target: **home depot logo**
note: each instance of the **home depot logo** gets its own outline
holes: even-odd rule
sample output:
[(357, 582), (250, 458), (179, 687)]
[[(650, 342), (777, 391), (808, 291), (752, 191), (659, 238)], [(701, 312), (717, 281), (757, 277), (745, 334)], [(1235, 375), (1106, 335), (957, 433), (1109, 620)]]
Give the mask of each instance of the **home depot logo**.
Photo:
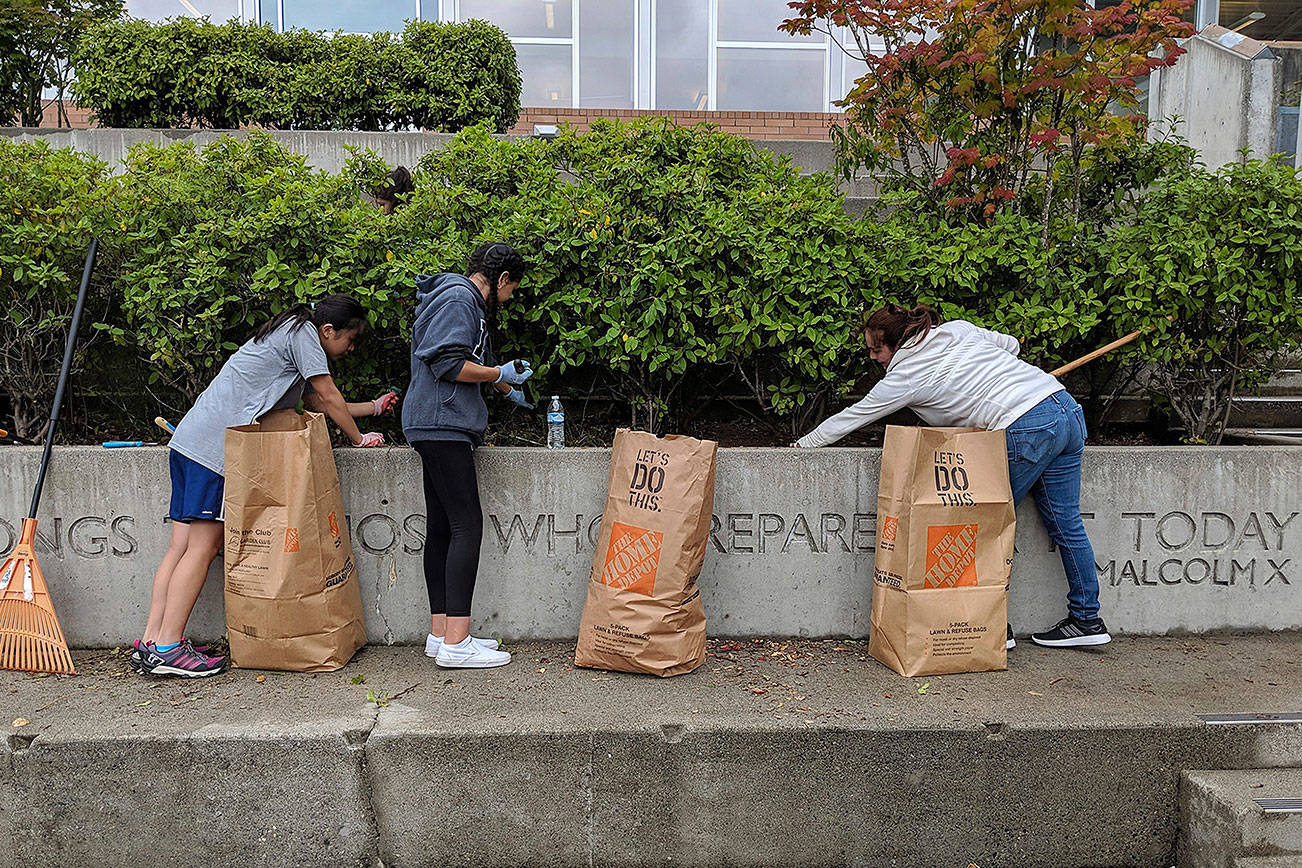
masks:
[(300, 551), (300, 544), (299, 529), (291, 527), (286, 529), (285, 544), (284, 550), (286, 554)]
[(339, 549), (342, 545), (340, 534), (340, 529), (336, 513), (332, 511), (328, 516), (328, 524), (333, 540), (334, 546)]
[(926, 569), (923, 588), (945, 588), (977, 585), (976, 556), (977, 524), (948, 526), (930, 526), (927, 530)]
[(898, 529), (898, 519), (895, 517), (887, 516), (883, 518), (878, 539), (878, 545), (881, 550), (890, 552), (895, 550), (895, 544), (897, 539)]
[(663, 533), (636, 527), (619, 522), (614, 522), (601, 579), (608, 586), (649, 596), (653, 594), (655, 579), (661, 557)]

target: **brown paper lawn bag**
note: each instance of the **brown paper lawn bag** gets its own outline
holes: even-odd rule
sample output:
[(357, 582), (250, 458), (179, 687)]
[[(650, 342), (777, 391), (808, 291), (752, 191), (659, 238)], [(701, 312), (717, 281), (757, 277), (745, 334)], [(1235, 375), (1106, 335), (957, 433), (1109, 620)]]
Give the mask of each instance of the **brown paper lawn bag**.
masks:
[(232, 662), (239, 667), (312, 672), (335, 670), (345, 665), (366, 640), (362, 601), (335, 463), (323, 415), (286, 410), (267, 414), (259, 423), (227, 429), (225, 444), (225, 606)]
[(1015, 513), (1009, 481), (1004, 432), (977, 429), (888, 426), (883, 449), (878, 498), (877, 534), (869, 650), (876, 659), (905, 676), (1006, 669), (1007, 591), (1013, 555)]
[(661, 438), (649, 433), (619, 429), (612, 449), (607, 497), (574, 659), (578, 666), (669, 676), (693, 671), (705, 660), (705, 618), (698, 582), (708, 543), (713, 507), (717, 443), (673, 435)]

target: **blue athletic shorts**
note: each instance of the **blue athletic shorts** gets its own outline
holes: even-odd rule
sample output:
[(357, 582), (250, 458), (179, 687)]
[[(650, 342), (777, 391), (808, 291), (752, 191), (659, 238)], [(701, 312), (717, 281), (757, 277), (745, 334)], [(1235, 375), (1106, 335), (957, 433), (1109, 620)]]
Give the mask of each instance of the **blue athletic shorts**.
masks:
[(197, 520), (223, 521), (224, 517), (223, 505), (224, 477), (188, 458), (173, 449), (170, 453), (170, 471), (172, 492), (169, 515), (173, 521), (187, 523)]

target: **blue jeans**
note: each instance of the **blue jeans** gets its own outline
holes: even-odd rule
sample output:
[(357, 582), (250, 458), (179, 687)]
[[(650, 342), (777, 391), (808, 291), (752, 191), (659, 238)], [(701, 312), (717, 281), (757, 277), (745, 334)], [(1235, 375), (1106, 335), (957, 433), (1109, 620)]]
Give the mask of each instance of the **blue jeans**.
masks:
[(1045, 399), (1016, 420), (1006, 431), (1011, 486), (1015, 504), (1020, 503), (1028, 493), (1033, 495), (1045, 528), (1059, 550), (1069, 586), (1068, 612), (1077, 619), (1090, 620), (1099, 617), (1098, 580), (1094, 554), (1083, 524), (1080, 508), (1081, 467), (1086, 435), (1083, 410), (1064, 389)]

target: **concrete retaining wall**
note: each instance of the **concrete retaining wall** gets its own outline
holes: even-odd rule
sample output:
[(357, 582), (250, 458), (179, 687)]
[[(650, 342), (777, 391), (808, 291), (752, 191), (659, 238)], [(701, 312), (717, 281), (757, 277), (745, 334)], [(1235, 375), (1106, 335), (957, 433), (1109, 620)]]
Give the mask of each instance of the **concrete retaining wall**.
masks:
[[(347, 146), (373, 150), (390, 165), (416, 166), (422, 157), (445, 146), (453, 138), (451, 134), (431, 133), (332, 131), (277, 131), (265, 131), (290, 152), (303, 155), (310, 166), (329, 172), (339, 172), (350, 156)], [(69, 148), (92, 155), (106, 162), (112, 171), (118, 171), (132, 146), (146, 141), (163, 146), (179, 141), (190, 141), (201, 149), (224, 135), (245, 136), (248, 130), (143, 129), (99, 128), (85, 129), (0, 128), (0, 134), (26, 141), (42, 140), (57, 148)], [(835, 146), (829, 139), (818, 141), (792, 140), (758, 140), (753, 143), (759, 148), (790, 157), (793, 163), (804, 174), (831, 171), (835, 160)], [(861, 211), (868, 206), (864, 199), (875, 199), (879, 191), (875, 181), (865, 178), (840, 185), (851, 200), (847, 207)]]
[[(1087, 452), (1082, 503), (1099, 564), (1104, 616), (1114, 630), (1145, 634), (1226, 629), (1270, 630), (1302, 628), (1302, 447), (1134, 448), (1100, 447)], [(870, 610), (879, 450), (727, 449), (720, 453), (715, 523), (701, 584), (712, 635), (866, 636)], [(485, 448), (478, 456), (486, 523), (475, 613), (477, 630), (507, 639), (564, 638), (576, 634), (605, 491), (608, 451), (598, 449)], [(153, 574), (166, 548), (167, 449), (56, 449), (41, 509), (39, 555), (71, 644), (86, 646), (118, 645), (140, 634)], [(424, 636), (428, 609), (420, 561), (425, 519), (418, 460), (413, 450), (397, 448), (336, 453), (373, 643), (414, 643)], [(1023, 632), (1048, 626), (1064, 614), (1066, 585), (1060, 562), (1028, 501), (1020, 510), (1010, 607), (1013, 628)], [(39, 448), (9, 447), (0, 452), (0, 551), (8, 551), (26, 508), (39, 461)], [(215, 567), (191, 625), (194, 636), (213, 637), (223, 632), (220, 570)]]

